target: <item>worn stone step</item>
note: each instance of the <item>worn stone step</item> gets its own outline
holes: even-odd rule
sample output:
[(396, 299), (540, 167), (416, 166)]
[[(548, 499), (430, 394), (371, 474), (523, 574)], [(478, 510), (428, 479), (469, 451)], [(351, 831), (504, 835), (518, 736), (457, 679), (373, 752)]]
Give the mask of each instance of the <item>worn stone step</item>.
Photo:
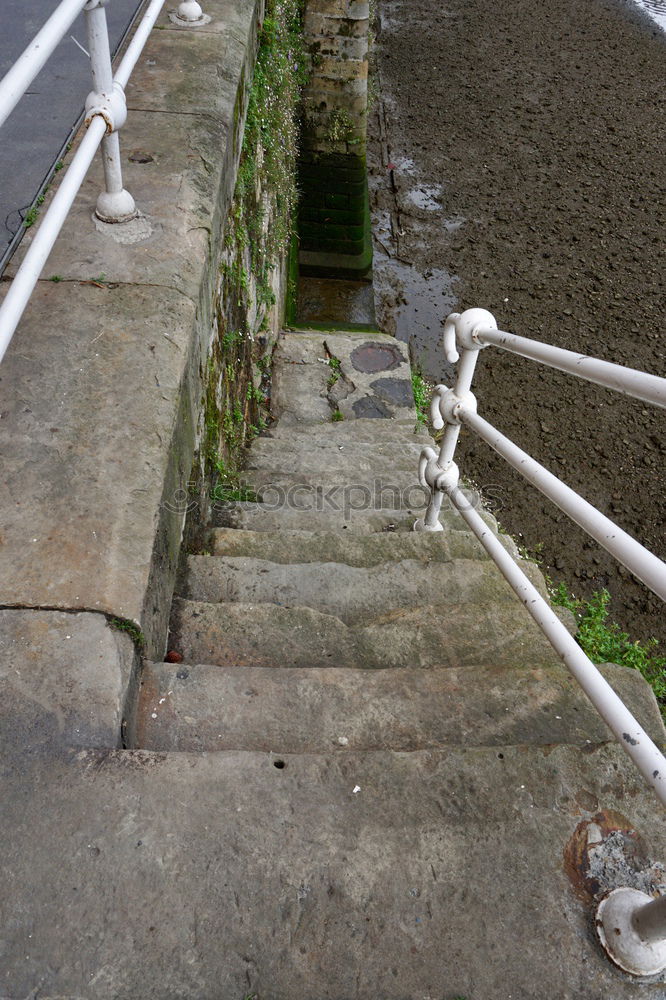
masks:
[(92, 750), (46, 758), (28, 757), (21, 768), (5, 767), (2, 803), (13, 834), (0, 841), (0, 874), (11, 891), (2, 893), (3, 985), (11, 997), (28, 997), (42, 981), (44, 996), (148, 1000), (258, 997), (267, 1000), (407, 1000), (467, 998), (471, 1000), (659, 1000), (664, 986), (628, 981), (602, 954), (591, 933), (595, 897), (615, 883), (657, 885), (664, 876), (654, 864), (666, 855), (666, 828), (652, 796), (619, 746), (590, 744), (585, 752), (574, 746), (448, 748), (422, 751), (280, 755), (256, 752), (186, 753)]
[(499, 602), (491, 606), (440, 604), (392, 610), (361, 625), (347, 625), (335, 616), (304, 607), (282, 607), (266, 603), (206, 603), (176, 598), (173, 603), (169, 648), (178, 651), (186, 662), (229, 666), (312, 667), (331, 666), (373, 669), (388, 667), (454, 667), (472, 664), (501, 665), (542, 665), (558, 661), (554, 651), (527, 613), (517, 602)]
[(416, 443), (343, 443), (329, 439), (319, 441), (314, 434), (301, 448), (295, 448), (293, 441), (283, 440), (258, 439), (253, 444), (246, 463), (246, 470), (278, 470), (284, 474), (318, 471), (328, 473), (333, 471), (346, 473), (351, 483), (360, 474), (371, 472), (376, 474), (389, 475), (395, 472), (410, 472), (413, 479), (417, 482), (419, 461), (422, 446)]
[(340, 506), (342, 510), (379, 510), (383, 508), (394, 510), (422, 511), (427, 507), (430, 497), (429, 490), (421, 486), (414, 470), (376, 471), (371, 469), (351, 474), (348, 469), (333, 469), (322, 472), (313, 471), (307, 472), (284, 473), (279, 470), (244, 470), (242, 477), (243, 485), (253, 490), (261, 501), (273, 505), (281, 502), (294, 506)]
[[(569, 672), (561, 665), (533, 668), (480, 666), (427, 670), (412, 668), (383, 669), (370, 672), (362, 670), (227, 667), (146, 662), (143, 669), (136, 745), (148, 750), (183, 751), (259, 750), (286, 753), (316, 753), (379, 750), (410, 751), (454, 745), (473, 746), (572, 744), (588, 745), (609, 739), (609, 731)], [(654, 740), (664, 740), (664, 729), (654, 695), (637, 670), (606, 664), (601, 671)]]
[[(246, 557), (215, 557), (196, 555), (188, 557), (179, 589), (180, 596), (193, 601), (215, 603), (273, 604), (284, 607), (305, 607), (338, 617), (347, 624), (360, 624), (388, 610), (436, 604), (489, 604), (508, 601), (520, 606), (518, 599), (492, 561), (479, 559), (465, 559), (428, 563), (412, 559), (388, 562), (368, 568), (352, 567), (342, 563), (318, 562), (287, 564)], [(531, 573), (531, 563), (524, 566), (547, 598), (541, 573)]]
[[(341, 491), (329, 496), (311, 491), (306, 491), (291, 497), (276, 491), (271, 503), (241, 502), (214, 505), (212, 519), (215, 526), (254, 531), (310, 531), (365, 535), (379, 533), (412, 533), (414, 523), (421, 511), (396, 510), (389, 507), (367, 510), (354, 510), (344, 504), (345, 496)], [(441, 511), (440, 522), (446, 530), (468, 532), (467, 526), (458, 512), (449, 508)], [(491, 529), (497, 533), (497, 523), (493, 515), (480, 508), (479, 512)]]
[[(410, 453), (379, 454), (371, 447), (365, 447), (353, 453), (337, 448), (328, 452), (315, 448), (299, 451), (277, 451), (273, 454), (248, 455), (242, 474), (243, 482), (253, 483), (259, 477), (289, 477), (296, 481), (313, 482), (314, 478), (330, 483), (334, 480), (350, 488), (358, 483), (365, 484), (379, 481), (383, 484), (391, 485), (397, 481), (404, 492), (412, 486), (418, 486), (419, 449)], [(418, 487), (425, 494), (425, 489)]]
[(272, 424), (255, 442), (268, 440), (293, 442), (294, 447), (300, 447), (304, 438), (343, 443), (356, 442), (369, 444), (408, 443), (434, 446), (434, 442), (425, 426), (413, 418), (401, 419), (380, 419), (360, 418), (331, 422), (330, 415), (326, 415), (325, 419), (319, 420), (292, 422), (279, 420)]
[[(371, 567), (394, 560), (413, 559), (438, 563), (458, 559), (474, 559), (487, 558), (485, 551), (474, 535), (465, 531), (444, 531), (439, 534), (407, 532), (382, 532), (366, 535), (358, 535), (347, 532), (325, 532), (282, 530), (278, 531), (257, 531), (220, 528), (211, 531), (209, 541), (210, 554), (214, 556), (237, 557), (242, 556), (282, 563), (331, 562), (360, 567)], [(511, 545), (510, 536), (500, 535), (499, 539)]]

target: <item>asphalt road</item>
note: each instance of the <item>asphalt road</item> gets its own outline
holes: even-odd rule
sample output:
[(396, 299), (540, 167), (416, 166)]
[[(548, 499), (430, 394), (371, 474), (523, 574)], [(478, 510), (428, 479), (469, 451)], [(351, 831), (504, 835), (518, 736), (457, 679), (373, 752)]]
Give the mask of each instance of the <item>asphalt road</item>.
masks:
[[(14, 236), (21, 227), (22, 220), (78, 120), (91, 85), (88, 59), (70, 35), (86, 48), (85, 28), (82, 15), (60, 44), (49, 61), (0, 131), (0, 265)], [(2, 0), (2, 30), (0, 34), (0, 78), (5, 74), (56, 7), (58, 0)], [(116, 49), (141, 0), (110, 0), (107, 10), (112, 47)]]

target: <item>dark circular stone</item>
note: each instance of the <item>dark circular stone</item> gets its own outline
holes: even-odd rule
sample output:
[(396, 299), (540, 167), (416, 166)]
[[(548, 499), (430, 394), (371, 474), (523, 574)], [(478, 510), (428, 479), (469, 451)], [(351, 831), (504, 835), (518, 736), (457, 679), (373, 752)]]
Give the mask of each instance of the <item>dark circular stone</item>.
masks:
[(351, 363), (357, 371), (368, 374), (390, 370), (403, 364), (404, 360), (398, 347), (391, 345), (379, 345), (369, 342), (354, 349), (350, 356)]
[(376, 396), (365, 396), (353, 403), (353, 409), (357, 418), (382, 418), (384, 419), (392, 417), (392, 412), (380, 398)]
[(413, 395), (411, 381), (407, 379), (393, 378), (389, 377), (378, 379), (371, 383), (371, 387), (379, 397), (402, 407), (409, 407), (413, 405)]

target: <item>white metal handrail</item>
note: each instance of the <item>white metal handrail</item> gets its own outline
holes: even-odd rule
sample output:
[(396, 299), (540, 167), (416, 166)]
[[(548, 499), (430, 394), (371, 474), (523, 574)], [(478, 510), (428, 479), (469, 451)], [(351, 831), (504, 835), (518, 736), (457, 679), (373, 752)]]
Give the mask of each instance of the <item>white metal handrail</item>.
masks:
[[(647, 373), (603, 360), (580, 354), (493, 328), (479, 325), (472, 331), (472, 339), (481, 348), (492, 344), (510, 352), (615, 391), (666, 409), (666, 379)], [(455, 347), (455, 325), (457, 314), (451, 314), (446, 323), (444, 338), (445, 353), (448, 361), (455, 363), (458, 359), (458, 353)]]
[[(36, 232), (31, 244), (0, 308), (0, 362), (4, 356), (40, 275), (100, 144), (105, 178), (105, 190), (98, 196), (95, 213), (101, 221), (110, 224), (120, 224), (132, 221), (139, 214), (132, 197), (123, 187), (118, 131), (126, 121), (127, 111), (124, 89), (166, 0), (150, 0), (115, 75), (113, 74), (105, 8), (110, 0), (63, 0), (0, 83), (0, 127), (8, 117), (80, 13), (84, 11), (93, 83), (93, 89), (86, 100), (86, 132)], [(196, 0), (183, 0), (172, 17), (176, 22), (193, 28), (209, 21)]]
[[(414, 524), (414, 531), (442, 531), (438, 516), (446, 493), (493, 560), (650, 786), (666, 806), (666, 759), (589, 658), (463, 494), (459, 486), (459, 470), (453, 459), (462, 423), (468, 426), (665, 601), (666, 597), (666, 565), (477, 414), (471, 385), (479, 351), (491, 344), (658, 406), (666, 406), (666, 379), (499, 331), (493, 315), (482, 309), (470, 309), (462, 314), (452, 313), (445, 322), (444, 339), (447, 361), (460, 361), (454, 389), (437, 385), (430, 407), (434, 428), (445, 428), (439, 451), (425, 447), (418, 462), (420, 483), (431, 491), (431, 497), (424, 518)], [(597, 918), (598, 936), (612, 959), (625, 970), (640, 976), (666, 969), (666, 904), (662, 898), (655, 901), (644, 893), (622, 888), (612, 893), (599, 907)]]

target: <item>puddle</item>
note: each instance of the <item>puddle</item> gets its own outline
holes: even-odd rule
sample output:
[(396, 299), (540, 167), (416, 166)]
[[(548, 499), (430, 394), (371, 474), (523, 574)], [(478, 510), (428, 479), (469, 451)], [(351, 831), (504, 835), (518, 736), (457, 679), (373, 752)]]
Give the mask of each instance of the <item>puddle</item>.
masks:
[(352, 325), (375, 325), (374, 302), (373, 288), (371, 282), (326, 278), (319, 278), (300, 276), (298, 286), (297, 315), (299, 324), (318, 323), (338, 325), (342, 328)]
[(420, 209), (437, 212), (442, 210), (441, 199), (441, 186), (421, 186), (410, 190), (405, 197), (405, 201)]
[(651, 17), (653, 21), (666, 31), (666, 0), (635, 0), (635, 3)]
[(453, 381), (454, 368), (445, 361), (442, 342), (443, 323), (447, 315), (457, 306), (458, 298), (455, 292), (457, 277), (441, 269), (430, 269), (422, 273), (412, 266), (375, 252), (375, 287), (382, 314), (379, 318), (383, 328), (394, 333), (397, 338), (409, 345), (410, 355), (428, 378), (449, 384)]

